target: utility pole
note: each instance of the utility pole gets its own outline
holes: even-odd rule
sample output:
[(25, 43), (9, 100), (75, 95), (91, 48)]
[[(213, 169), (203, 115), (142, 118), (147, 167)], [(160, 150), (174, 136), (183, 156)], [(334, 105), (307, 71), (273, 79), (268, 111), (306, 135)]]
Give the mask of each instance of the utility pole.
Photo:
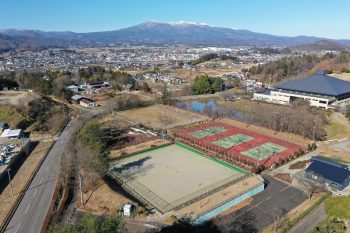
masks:
[(84, 205), (83, 195), (82, 186), (82, 180), (83, 178), (81, 174), (79, 174), (79, 179), (80, 185), (79, 183), (80, 190), (81, 204)]
[(312, 120), (314, 124), (313, 131), (313, 141), (315, 144), (315, 134), (316, 128), (316, 124), (314, 120)]
[(11, 181), (10, 170), (12, 169), (6, 169), (8, 176), (10, 186), (11, 192), (12, 197), (14, 194), (13, 193), (13, 189)]

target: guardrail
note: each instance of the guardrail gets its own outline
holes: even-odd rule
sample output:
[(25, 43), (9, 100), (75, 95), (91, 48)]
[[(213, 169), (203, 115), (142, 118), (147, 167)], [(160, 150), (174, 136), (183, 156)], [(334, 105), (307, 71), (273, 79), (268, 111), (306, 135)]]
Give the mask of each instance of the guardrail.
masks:
[(35, 170), (31, 175), (29, 179), (23, 188), (20, 193), (17, 197), (15, 202), (10, 211), (5, 218), (0, 228), (0, 233), (4, 233), (6, 229), (6, 228), (14, 214), (23, 198), (25, 194), (33, 180), (39, 169), (42, 165), (49, 153), (55, 143), (52, 143), (41, 160), (40, 161)]

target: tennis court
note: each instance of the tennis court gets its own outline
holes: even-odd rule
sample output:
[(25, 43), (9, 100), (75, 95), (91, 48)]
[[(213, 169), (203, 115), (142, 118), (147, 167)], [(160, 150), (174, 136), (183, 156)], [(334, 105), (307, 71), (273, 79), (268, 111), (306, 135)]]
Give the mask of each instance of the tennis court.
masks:
[(217, 126), (213, 126), (205, 129), (194, 131), (189, 134), (199, 139), (209, 136), (210, 136), (221, 133), (226, 131), (226, 129), (222, 127)]
[(244, 134), (242, 134), (239, 133), (234, 135), (212, 142), (212, 143), (218, 146), (222, 147), (226, 149), (230, 148), (234, 146), (236, 146), (249, 141), (255, 138), (252, 137)]
[(275, 144), (270, 142), (268, 142), (261, 145), (248, 150), (240, 153), (242, 154), (249, 157), (259, 161), (270, 157), (283, 151), (287, 149), (287, 148), (280, 145)]
[(141, 200), (151, 205), (162, 213), (165, 213), (176, 208), (182, 208), (196, 199), (209, 195), (222, 187), (233, 184), (246, 177), (246, 173), (235, 167), (221, 164), (199, 154), (191, 148), (188, 148), (175, 144), (141, 153), (124, 158), (110, 164), (110, 174), (123, 182), (129, 191)]

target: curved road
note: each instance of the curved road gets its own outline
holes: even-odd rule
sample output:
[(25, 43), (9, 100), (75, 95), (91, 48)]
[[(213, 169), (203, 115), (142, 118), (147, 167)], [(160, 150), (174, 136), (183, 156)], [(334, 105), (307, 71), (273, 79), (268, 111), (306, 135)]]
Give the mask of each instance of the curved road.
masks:
[(23, 198), (6, 228), (5, 233), (39, 233), (41, 230), (53, 196), (60, 170), (60, 165), (61, 157), (72, 133), (74, 127), (79, 122), (76, 120), (71, 120), (64, 129), (58, 139), (53, 146), (31, 183)]

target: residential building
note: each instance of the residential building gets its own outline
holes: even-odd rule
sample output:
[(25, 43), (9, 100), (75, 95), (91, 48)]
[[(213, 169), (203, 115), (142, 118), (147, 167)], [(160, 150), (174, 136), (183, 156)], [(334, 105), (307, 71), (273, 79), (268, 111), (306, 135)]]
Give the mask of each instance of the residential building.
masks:
[(92, 100), (88, 98), (83, 97), (85, 98), (81, 99), (79, 103), (81, 104), (79, 105), (89, 108), (91, 108), (96, 106), (96, 103)]

